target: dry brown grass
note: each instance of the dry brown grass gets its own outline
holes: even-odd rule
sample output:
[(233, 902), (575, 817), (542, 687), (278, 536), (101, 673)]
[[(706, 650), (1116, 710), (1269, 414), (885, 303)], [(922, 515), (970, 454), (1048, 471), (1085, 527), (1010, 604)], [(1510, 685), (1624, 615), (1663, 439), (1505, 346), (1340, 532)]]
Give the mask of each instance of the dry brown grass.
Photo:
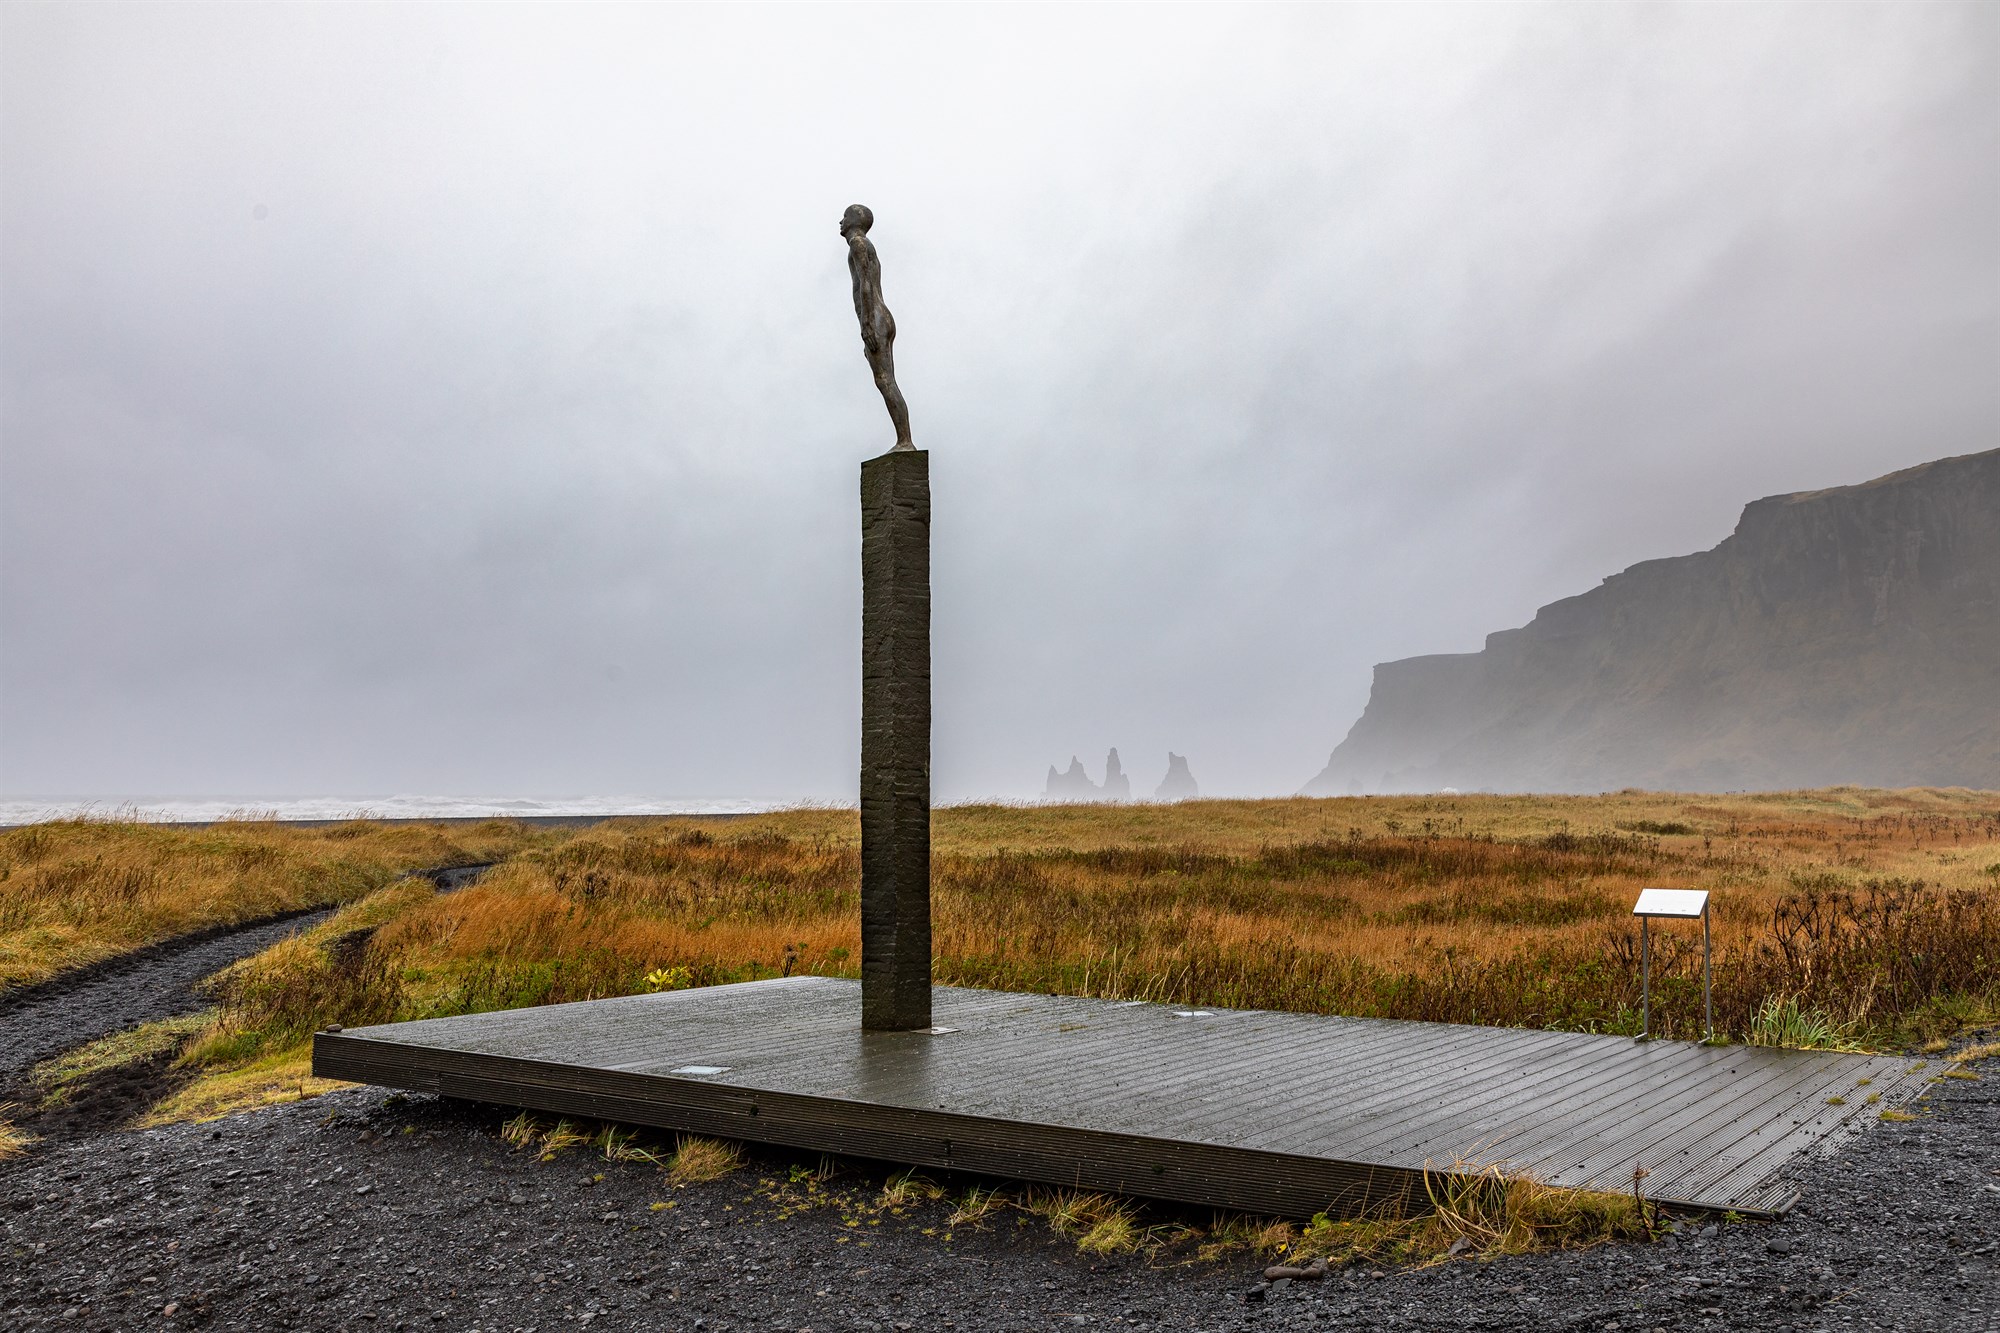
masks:
[(0, 1104), (0, 1163), (24, 1155), (38, 1141), (37, 1136), (17, 1128), (8, 1117), (19, 1109), (14, 1103)]
[(876, 1201), (880, 1208), (899, 1209), (942, 1198), (945, 1192), (942, 1186), (917, 1173), (913, 1168), (892, 1175), (885, 1183)]
[(564, 1118), (549, 1122), (525, 1110), (500, 1126), (500, 1137), (517, 1150), (535, 1155), (540, 1162), (551, 1162), (566, 1150), (586, 1148), (598, 1152), (608, 1162), (626, 1164), (643, 1163), (662, 1170), (670, 1184), (685, 1185), (717, 1180), (736, 1171), (744, 1164), (743, 1146), (737, 1142), (692, 1135), (674, 1135), (671, 1149), (657, 1141), (657, 1132), (609, 1122), (579, 1122)]
[[(1636, 1023), (1637, 945), (1629, 904), (1650, 883), (1709, 888), (1714, 894), (1719, 1026), (1741, 1033), (1765, 999), (1781, 994), (1858, 1034), (1904, 1022), (1986, 977), (2000, 939), (2000, 795), (1964, 792), (1837, 790), (1756, 796), (1444, 797), (1189, 803), (1177, 806), (963, 807), (940, 810), (935, 819), (935, 973), (941, 983), (1220, 1005), (1620, 1031)], [(682, 820), (608, 827), (521, 857), (476, 888), (399, 915), (373, 944), (398, 959), (409, 1014), (512, 1006), (643, 991), (649, 972), (703, 984), (796, 972), (857, 975), (858, 827), (852, 811), (794, 811), (724, 824)], [(1688, 1034), (1699, 1024), (1698, 932), (1667, 927), (1655, 935), (1656, 1032)]]
[(348, 824), (293, 829), (268, 822), (230, 821), (201, 829), (90, 818), (41, 823), (0, 833), (0, 992), (193, 930), (239, 923), (291, 910), (354, 900), (414, 869), (499, 858), (564, 836), (500, 820), (472, 826)]
[(667, 1168), (668, 1179), (675, 1184), (697, 1183), (718, 1179), (735, 1171), (742, 1163), (742, 1147), (734, 1142), (703, 1137), (683, 1135), (677, 1139), (675, 1151)]
[(1358, 1263), (1430, 1264), (1461, 1256), (1472, 1258), (1589, 1247), (1620, 1240), (1651, 1239), (1656, 1222), (1642, 1196), (1561, 1188), (1493, 1166), (1459, 1163), (1445, 1170), (1425, 1173), (1425, 1199), (1410, 1209), (1393, 1209), (1378, 1217), (1336, 1221), (1320, 1215), (1305, 1229), (1293, 1251), (1297, 1257), (1319, 1256), (1339, 1265)]
[(947, 1219), (949, 1224), (955, 1226), (961, 1225), (976, 1226), (1009, 1206), (1011, 1197), (997, 1187), (975, 1185), (967, 1188), (957, 1201)]
[[(1643, 885), (1702, 887), (1714, 892), (1717, 1027), (1744, 1036), (1760, 1011), (1795, 1019), (1777, 1027), (1861, 1041), (1950, 1030), (2000, 999), (2000, 794), (1840, 790), (1756, 796), (1457, 797), (1205, 802), (1175, 806), (951, 807), (935, 815), (935, 974), (941, 983), (1210, 1005), (1618, 1032), (1637, 1031), (1638, 955), (1629, 905)], [(218, 1017), (185, 1056), (222, 1079), (262, 1068), (244, 1087), (262, 1099), (303, 1066), (306, 1039), (316, 1027), (547, 1003), (804, 972), (858, 975), (858, 821), (853, 811), (808, 810), (731, 821), (675, 819), (622, 823), (530, 845), (476, 886), (445, 896), (408, 882), (357, 895), (331, 921), (217, 978)], [(1691, 1037), (1700, 1027), (1699, 930), (1667, 926), (1654, 933), (1654, 1032)]]
[(254, 1057), (213, 1069), (151, 1108), (136, 1123), (141, 1127), (215, 1120), (247, 1110), (305, 1100), (352, 1085), (340, 1081), (317, 1078), (311, 1074), (309, 1053), (303, 1047), (275, 1054)]
[(1035, 1188), (1028, 1191), (1019, 1206), (1028, 1213), (1043, 1218), (1056, 1235), (1073, 1239), (1082, 1252), (1104, 1255), (1127, 1252), (1136, 1248), (1147, 1238), (1136, 1204), (1113, 1195), (1072, 1190)]

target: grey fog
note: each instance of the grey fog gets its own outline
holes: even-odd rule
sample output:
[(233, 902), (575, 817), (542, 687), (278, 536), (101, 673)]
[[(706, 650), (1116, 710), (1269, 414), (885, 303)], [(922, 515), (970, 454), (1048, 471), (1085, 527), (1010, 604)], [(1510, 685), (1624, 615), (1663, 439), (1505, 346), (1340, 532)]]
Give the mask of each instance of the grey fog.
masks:
[(934, 783), (939, 800), (1035, 796), (1049, 766), (1117, 751), (1142, 796), (1184, 755), (1208, 796), (1289, 794), (1315, 775), (1362, 709), (1377, 661), (1459, 651), (1638, 561), (1713, 547), (1755, 497), (1859, 482), (2000, 438), (2000, 5), (691, 6), (11, 5), (0, 9), (0, 792), (13, 797), (449, 793), (852, 801), (859, 750), (857, 464), (895, 439), (859, 348), (839, 220), (849, 203), (871, 206), (903, 391), (934, 485)]

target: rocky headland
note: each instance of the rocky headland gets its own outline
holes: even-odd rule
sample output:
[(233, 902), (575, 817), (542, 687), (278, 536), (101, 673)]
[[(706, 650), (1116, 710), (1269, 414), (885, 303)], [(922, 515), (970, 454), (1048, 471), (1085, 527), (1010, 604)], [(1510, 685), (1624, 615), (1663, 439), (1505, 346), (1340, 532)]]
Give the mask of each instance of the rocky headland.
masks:
[(1417, 657), (1377, 665), (1367, 709), (1302, 795), (1465, 790), (1588, 792), (1634, 787), (1673, 790), (1784, 789), (1831, 785), (2000, 787), (2000, 449), (1927, 463), (1858, 485), (1766, 498), (1747, 505), (1733, 534), (1709, 551), (1639, 563), (1585, 593), (1543, 607), (1528, 626), (1489, 634), (1482, 652)]

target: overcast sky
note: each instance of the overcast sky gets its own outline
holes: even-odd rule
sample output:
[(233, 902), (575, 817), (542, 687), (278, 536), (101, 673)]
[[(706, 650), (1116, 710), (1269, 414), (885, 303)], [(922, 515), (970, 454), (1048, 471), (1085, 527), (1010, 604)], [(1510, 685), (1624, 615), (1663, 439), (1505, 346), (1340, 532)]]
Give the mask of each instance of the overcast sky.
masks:
[(1461, 650), (1636, 561), (1713, 546), (1751, 498), (1846, 483), (2000, 442), (2000, 6), (1980, 4), (1135, 7), (37, 6), (0, 7), (0, 792), (23, 794), (608, 793), (852, 800), (858, 752), (858, 462), (894, 441), (861, 354), (837, 219), (852, 201), (873, 207), (900, 379), (934, 479), (935, 777), (939, 799), (1035, 794), (1047, 766), (1118, 747), (1142, 795), (1181, 751), (1209, 794), (1287, 794), (1315, 774), (1365, 703), (1373, 662)]

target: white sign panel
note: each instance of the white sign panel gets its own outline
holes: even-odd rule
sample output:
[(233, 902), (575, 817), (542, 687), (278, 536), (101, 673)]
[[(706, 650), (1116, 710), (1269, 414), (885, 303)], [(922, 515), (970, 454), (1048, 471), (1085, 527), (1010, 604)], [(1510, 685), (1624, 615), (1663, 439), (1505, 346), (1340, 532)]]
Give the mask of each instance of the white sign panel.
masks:
[(1703, 916), (1709, 895), (1707, 890), (1660, 888), (1648, 888), (1643, 890), (1633, 909), (1633, 914), (1638, 916), (1696, 918)]

